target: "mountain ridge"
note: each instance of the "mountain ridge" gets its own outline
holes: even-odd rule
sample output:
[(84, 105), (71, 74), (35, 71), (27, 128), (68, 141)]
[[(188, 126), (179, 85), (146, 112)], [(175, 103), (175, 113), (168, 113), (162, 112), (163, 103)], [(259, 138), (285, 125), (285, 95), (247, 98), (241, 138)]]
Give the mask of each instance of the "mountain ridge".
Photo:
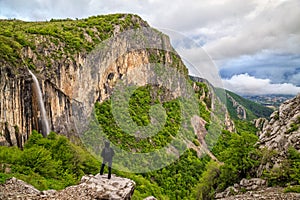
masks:
[(226, 90), (226, 102), (227, 108), (233, 119), (252, 120), (261, 117), (269, 117), (273, 110), (264, 106), (260, 104), (249, 100), (230, 91)]

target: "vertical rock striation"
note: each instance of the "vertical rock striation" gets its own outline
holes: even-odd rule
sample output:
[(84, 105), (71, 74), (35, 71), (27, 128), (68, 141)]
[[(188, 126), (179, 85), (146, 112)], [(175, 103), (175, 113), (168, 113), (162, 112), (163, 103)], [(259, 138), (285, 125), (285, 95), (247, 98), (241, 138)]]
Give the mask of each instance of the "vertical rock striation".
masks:
[[(130, 38), (136, 31), (134, 30), (124, 35), (107, 41), (107, 45), (108, 49), (99, 54), (97, 48), (88, 54), (86, 51), (65, 52), (57, 59), (55, 52), (62, 51), (66, 46), (62, 43), (53, 44), (48, 36), (37, 36), (35, 42), (35, 50), (28, 46), (23, 48), (21, 54), (22, 60), (31, 60), (36, 69), (35, 73), (39, 82), (45, 105), (46, 115), (49, 120), (50, 129), (58, 133), (67, 135), (70, 139), (76, 135), (77, 128), (73, 119), (74, 115), (83, 115), (76, 118), (83, 119), (87, 117), (83, 111), (86, 107), (91, 108), (96, 101), (103, 101), (109, 97), (113, 90), (115, 84), (127, 71), (139, 66), (151, 63), (161, 63), (167, 66), (173, 64), (187, 75), (187, 70), (177, 54), (172, 48), (168, 37), (150, 28), (143, 21), (134, 19), (136, 24), (147, 27), (142, 38)], [(20, 66), (13, 66), (7, 62), (1, 60), (0, 77), (0, 144), (11, 146), (16, 145), (22, 148), (31, 133), (34, 129), (42, 133), (42, 119), (38, 105), (38, 99), (36, 95), (33, 91), (33, 80), (24, 64), (19, 63)], [(114, 28), (113, 34), (117, 34), (119, 26)], [(45, 57), (45, 60), (40, 60), (39, 57)], [(74, 106), (78, 108), (74, 111)]]
[(38, 119), (34, 116), (34, 111), (36, 103), (34, 98), (32, 94), (32, 80), (27, 76), (23, 76), (19, 74), (26, 73), (24, 69), (20, 69), (17, 74), (7, 67), (1, 67), (0, 70), (0, 144), (12, 146), (13, 145), (18, 145), (20, 148), (28, 138), (33, 126), (38, 130)]

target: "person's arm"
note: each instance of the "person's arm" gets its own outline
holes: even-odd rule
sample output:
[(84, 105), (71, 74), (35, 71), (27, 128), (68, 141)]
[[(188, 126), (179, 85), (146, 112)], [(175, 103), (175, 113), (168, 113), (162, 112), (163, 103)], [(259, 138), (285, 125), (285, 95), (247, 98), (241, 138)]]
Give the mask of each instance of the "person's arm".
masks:
[(113, 149), (111, 147), (112, 154), (111, 152), (112, 157), (113, 157), (115, 153)]
[(104, 148), (101, 153), (101, 157), (104, 158)]

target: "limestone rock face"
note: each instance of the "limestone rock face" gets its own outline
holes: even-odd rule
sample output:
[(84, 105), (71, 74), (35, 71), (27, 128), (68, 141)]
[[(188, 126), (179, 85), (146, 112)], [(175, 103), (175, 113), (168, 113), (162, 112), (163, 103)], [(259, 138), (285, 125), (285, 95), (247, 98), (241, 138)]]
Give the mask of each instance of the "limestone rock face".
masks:
[(17, 74), (25, 73), (25, 70), (20, 69), (18, 73), (8, 67), (0, 67), (0, 145), (6, 145), (10, 146), (15, 145), (22, 146), (23, 142), (28, 139), (29, 133), (32, 129), (32, 124), (37, 123), (37, 117), (34, 117), (34, 109), (36, 108), (37, 102), (34, 104), (34, 99), (31, 85), (32, 81), (27, 75), (22, 77)]
[[(37, 77), (42, 91), (45, 108), (51, 130), (66, 135), (70, 138), (75, 135), (78, 129), (75, 125), (74, 117), (80, 119), (85, 120), (87, 117), (82, 110), (93, 107), (92, 105), (97, 101), (101, 102), (105, 100), (110, 96), (117, 81), (121, 79), (130, 70), (149, 63), (158, 62), (168, 66), (174, 63), (179, 71), (185, 71), (187, 70), (177, 54), (173, 49), (168, 37), (150, 28), (148, 24), (138, 18), (132, 17), (133, 22), (146, 29), (144, 37), (138, 38), (132, 38), (135, 32), (129, 33), (111, 40), (106, 43), (107, 49), (97, 55), (97, 46), (92, 52), (80, 51), (68, 52), (64, 43), (60, 42), (54, 44), (50, 37), (46, 35), (37, 35), (35, 41), (35, 51), (29, 47), (24, 47), (21, 54), (22, 60), (31, 60), (33, 66), (37, 69), (33, 72)], [(41, 132), (41, 118), (36, 96), (32, 88), (33, 81), (26, 66), (12, 66), (4, 61), (0, 60), (0, 145), (13, 146), (19, 146), (21, 149), (31, 133), (34, 129)], [(121, 34), (120, 27), (116, 26), (111, 36)], [(58, 56), (57, 52), (62, 52)], [(88, 43), (90, 39), (86, 38)]]
[(300, 151), (300, 128), (299, 130), (300, 122), (300, 94), (294, 98), (283, 103), (279, 108), (279, 110), (274, 112), (271, 116), (270, 120), (268, 121), (260, 119), (256, 121), (257, 126), (261, 128), (261, 130), (259, 133), (259, 142), (261, 147), (266, 147), (269, 149), (276, 150), (283, 155), (287, 150), (289, 146), (293, 146)]
[(135, 186), (135, 182), (129, 179), (118, 177), (113, 175), (111, 179), (107, 179), (107, 174), (102, 176), (98, 174), (94, 176), (92, 175), (87, 175), (81, 178), (81, 182), (77, 185), (68, 187), (63, 190), (59, 191), (54, 190), (40, 191), (36, 189), (32, 186), (18, 179), (14, 178), (7, 180), (5, 184), (0, 185), (0, 199), (24, 199), (41, 200), (46, 199), (48, 200), (53, 199), (68, 200), (70, 199), (77, 200), (104, 199), (129, 200), (133, 194)]
[[(215, 115), (216, 114), (218, 114), (218, 115), (214, 120), (218, 119), (219, 118), (221, 120), (220, 123), (224, 129), (230, 131), (230, 132), (234, 132), (236, 131), (234, 123), (230, 116), (229, 112), (224, 104), (215, 92), (213, 85), (208, 81), (205, 79), (197, 77), (190, 76), (190, 78), (194, 81), (193, 88), (195, 92), (199, 92), (200, 89), (202, 93), (199, 99), (205, 103), (207, 107), (208, 107), (215, 111)], [(208, 92), (204, 92), (206, 91), (197, 86), (195, 82), (204, 83), (206, 84), (208, 88)], [(210, 117), (214, 118), (214, 113), (214, 112), (212, 112)], [(207, 103), (206, 101), (207, 99), (211, 100)], [(205, 131), (203, 133), (207, 134), (205, 132)], [(197, 134), (196, 131), (195, 134)], [(225, 90), (224, 93), (225, 95)], [(216, 107), (219, 106), (218, 108)]]
[(261, 130), (258, 132), (259, 138), (259, 143), (258, 141), (259, 148), (265, 148), (270, 151), (274, 151), (275, 156), (271, 158), (271, 163), (265, 163), (261, 165), (258, 171), (258, 175), (260, 176), (263, 170), (272, 168), (274, 166), (278, 166), (287, 156), (287, 152), (289, 147), (293, 147), (300, 152), (300, 95), (283, 103), (279, 108), (279, 110), (272, 113), (269, 121), (265, 119), (259, 119), (255, 121), (255, 126)]

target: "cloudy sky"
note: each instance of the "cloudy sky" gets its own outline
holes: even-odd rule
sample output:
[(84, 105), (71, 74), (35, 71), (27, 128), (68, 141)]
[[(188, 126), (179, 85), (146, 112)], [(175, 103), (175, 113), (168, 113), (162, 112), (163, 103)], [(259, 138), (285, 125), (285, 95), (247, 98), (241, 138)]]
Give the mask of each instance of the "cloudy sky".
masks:
[[(48, 20), (52, 18), (83, 18), (94, 15), (113, 13), (134, 13), (139, 15), (152, 26), (162, 30), (171, 30), (194, 41), (212, 60), (223, 81), (225, 87), (240, 94), (264, 94), (269, 93), (300, 94), (300, 0), (294, 0), (177, 0), (29, 0), (25, 1), (19, 0), (0, 0), (0, 18), (15, 18), (32, 21), (41, 20)], [(186, 58), (201, 72), (201, 57), (192, 49), (186, 49)]]

